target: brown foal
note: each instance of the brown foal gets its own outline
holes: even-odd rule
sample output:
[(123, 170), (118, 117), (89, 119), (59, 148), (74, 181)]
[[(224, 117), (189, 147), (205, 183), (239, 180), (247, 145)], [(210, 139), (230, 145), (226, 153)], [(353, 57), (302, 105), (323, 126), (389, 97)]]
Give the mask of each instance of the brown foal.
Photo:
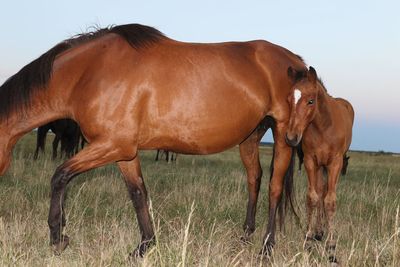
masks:
[(264, 237), (262, 252), (268, 253), (275, 242), (275, 216), (282, 195), (285, 173), (290, 163), (292, 148), (285, 143), (285, 134), (288, 130), (289, 108), (287, 97), (291, 89), (292, 81), (287, 75), (287, 67), (292, 66), (300, 70), (306, 70), (306, 66), (300, 57), (284, 48), (266, 41), (234, 42), (207, 44), (181, 42), (170, 39), (154, 28), (137, 24), (129, 24), (99, 30), (63, 41), (23, 68), (0, 87), (0, 175), (4, 174), (10, 164), (12, 148), (20, 137), (35, 128), (60, 118), (70, 118), (76, 121), (89, 144), (78, 153), (57, 168), (51, 180), (51, 200), (48, 221), (50, 229), (50, 239), (56, 250), (61, 252), (68, 244), (68, 237), (62, 234), (65, 225), (64, 200), (66, 186), (76, 175), (116, 161), (123, 175), (136, 211), (141, 237), (141, 241), (134, 253), (142, 256), (155, 238), (148, 207), (147, 194), (140, 166), (138, 150), (163, 149), (179, 153), (194, 154), (208, 154), (222, 151), (239, 144), (241, 158), (246, 169), (249, 194), (244, 230), (247, 236), (255, 231), (255, 216), (262, 171), (260, 167), (258, 145), (265, 130), (263, 124), (268, 117), (274, 120), (273, 133), (275, 142), (274, 171), (269, 184), (269, 216), (267, 230)]
[[(323, 235), (322, 220), (325, 211), (328, 229), (328, 240), (327, 245), (330, 262), (336, 262), (335, 252), (336, 242), (334, 236), (334, 217), (336, 209), (336, 189), (341, 170), (347, 162), (346, 152), (348, 151), (352, 137), (352, 129), (354, 118), (354, 112), (350, 103), (344, 99), (331, 97), (317, 77), (316, 71), (311, 66), (308, 71), (297, 71), (289, 66), (287, 75), (293, 80), (294, 84), (288, 98), (290, 109), (290, 119), (286, 139), (291, 146), (297, 146), (301, 140), (304, 154), (304, 163), (308, 177), (307, 209), (308, 227), (306, 238), (307, 247), (312, 240), (321, 240)], [(327, 180), (325, 185), (323, 174), (327, 172)]]

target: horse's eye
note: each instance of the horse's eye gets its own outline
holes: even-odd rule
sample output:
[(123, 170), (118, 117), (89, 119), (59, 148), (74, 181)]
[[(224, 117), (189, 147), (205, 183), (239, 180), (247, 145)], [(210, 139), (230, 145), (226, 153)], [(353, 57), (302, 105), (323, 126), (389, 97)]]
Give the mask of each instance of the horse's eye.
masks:
[(314, 100), (312, 99), (308, 101), (308, 105), (310, 105), (314, 104)]

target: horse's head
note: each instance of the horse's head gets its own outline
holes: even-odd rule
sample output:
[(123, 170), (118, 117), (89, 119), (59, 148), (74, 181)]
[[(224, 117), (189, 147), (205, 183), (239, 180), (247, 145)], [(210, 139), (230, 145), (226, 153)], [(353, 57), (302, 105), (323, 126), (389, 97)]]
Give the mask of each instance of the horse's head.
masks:
[(318, 90), (317, 83), (317, 74), (314, 68), (310, 67), (308, 71), (299, 72), (290, 67), (287, 70), (289, 78), (294, 82), (288, 98), (290, 110), (290, 115), (289, 124), (286, 135), (286, 142), (291, 146), (296, 146), (300, 143), (304, 131), (309, 124), (314, 118), (316, 110)]

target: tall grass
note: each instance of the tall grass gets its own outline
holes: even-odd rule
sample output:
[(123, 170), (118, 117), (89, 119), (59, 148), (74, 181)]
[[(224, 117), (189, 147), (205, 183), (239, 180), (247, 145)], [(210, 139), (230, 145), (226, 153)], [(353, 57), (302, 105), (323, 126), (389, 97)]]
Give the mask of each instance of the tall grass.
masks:
[[(266, 263), (259, 260), (258, 256), (266, 226), (268, 171), (271, 154), (270, 148), (261, 148), (261, 156), (264, 173), (257, 214), (257, 227), (250, 244), (241, 244), (240, 239), (247, 201), (247, 190), (246, 179), (237, 148), (219, 154), (207, 156), (178, 156), (177, 164), (168, 164), (164, 161), (154, 162), (154, 152), (145, 152), (140, 154), (145, 182), (150, 195), (152, 216), (157, 239), (156, 244), (143, 259), (132, 261), (127, 256), (138, 244), (140, 236), (133, 207), (121, 176), (116, 167), (111, 165), (80, 175), (69, 185), (66, 205), (67, 225), (65, 231), (71, 238), (71, 244), (61, 256), (55, 256), (49, 246), (47, 219), (50, 191), (50, 178), (61, 160), (51, 161), (49, 152), (37, 161), (33, 161), (34, 135), (28, 135), (17, 144), (10, 169), (6, 175), (0, 178), (0, 266), (200, 266), (259, 266)], [(400, 198), (400, 158), (388, 155), (375, 155), (360, 153), (352, 153), (347, 176), (341, 178), (338, 189), (338, 210), (336, 218), (338, 239), (337, 250), (339, 260), (343, 266), (398, 266), (400, 262), (400, 220), (399, 216)], [(304, 252), (306, 175), (302, 173), (295, 176), (295, 193), (301, 216), (301, 227), (288, 215), (284, 229), (277, 232), (277, 243), (269, 264), (273, 266), (326, 266), (327, 260), (323, 242), (317, 243), (311, 252)]]

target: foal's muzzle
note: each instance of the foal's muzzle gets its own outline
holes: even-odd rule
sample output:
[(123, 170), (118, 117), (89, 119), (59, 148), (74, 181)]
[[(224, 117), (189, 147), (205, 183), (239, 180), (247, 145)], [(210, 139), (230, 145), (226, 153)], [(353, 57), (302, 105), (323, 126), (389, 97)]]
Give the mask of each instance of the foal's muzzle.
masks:
[(293, 137), (289, 137), (287, 133), (286, 134), (285, 136), (286, 142), (289, 146), (295, 147), (300, 143), (301, 137), (301, 136), (299, 137), (296, 133)]

